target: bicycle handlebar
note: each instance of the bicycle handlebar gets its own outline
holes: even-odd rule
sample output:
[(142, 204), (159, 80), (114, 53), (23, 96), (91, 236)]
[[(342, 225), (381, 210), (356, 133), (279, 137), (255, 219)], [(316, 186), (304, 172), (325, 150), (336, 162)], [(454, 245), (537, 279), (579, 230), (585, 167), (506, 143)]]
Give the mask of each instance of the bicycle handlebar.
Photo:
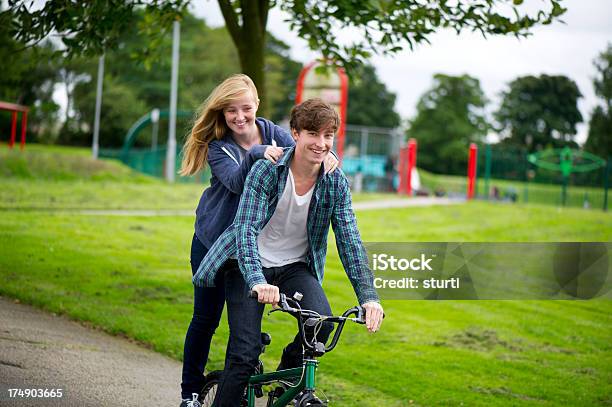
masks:
[[(346, 321), (350, 321), (361, 324), (365, 324), (365, 310), (360, 306), (353, 307), (347, 310), (340, 316), (323, 316), (313, 310), (302, 309), (298, 301), (281, 293), (280, 295), (279, 308), (271, 310), (270, 312), (280, 311), (293, 314), (297, 314), (298, 326), (299, 331), (303, 344), (307, 350), (317, 352), (316, 345), (316, 336), (311, 342), (306, 338), (305, 325), (312, 319), (317, 320), (309, 324), (314, 324), (326, 322), (337, 323), (338, 325), (331, 342), (329, 346), (325, 346), (325, 352), (328, 352), (335, 348), (344, 327)], [(258, 293), (253, 290), (249, 290), (248, 297), (258, 299)], [(351, 315), (356, 315), (352, 319)]]

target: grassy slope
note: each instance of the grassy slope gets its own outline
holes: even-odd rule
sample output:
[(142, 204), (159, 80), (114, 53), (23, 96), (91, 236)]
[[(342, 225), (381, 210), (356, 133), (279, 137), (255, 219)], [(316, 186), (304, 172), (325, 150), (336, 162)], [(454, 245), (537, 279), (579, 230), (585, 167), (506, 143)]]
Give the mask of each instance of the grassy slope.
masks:
[[(361, 327), (349, 326), (337, 350), (322, 358), (320, 386), (337, 406), (392, 406), (425, 405), (610, 405), (612, 390), (612, 357), (610, 346), (612, 335), (612, 304), (608, 301), (571, 302), (561, 301), (385, 301), (387, 317), (381, 332), (369, 336)], [(124, 334), (148, 344), (160, 352), (179, 358), (192, 307), (188, 257), (192, 218), (72, 216), (52, 213), (9, 211), (0, 214), (0, 293), (95, 324), (112, 333)], [(453, 207), (415, 208), (357, 213), (364, 241), (611, 241), (612, 217), (599, 212), (532, 206), (495, 205), (478, 203)], [(324, 286), (336, 312), (354, 304), (354, 295), (342, 270), (332, 241)], [(277, 314), (265, 318), (264, 327), (272, 333), (274, 341), (264, 360), (273, 367), (285, 340), (296, 330), (292, 319)], [(213, 346), (210, 368), (221, 367), (227, 327), (223, 320)], [(154, 182), (142, 190), (159, 191), (160, 183)], [(126, 201), (133, 198), (120, 195), (116, 199)], [(62, 196), (70, 191), (68, 183)]]
[[(114, 160), (92, 160), (88, 149), (56, 146), (27, 145), (25, 151), (10, 150), (4, 145), (0, 144), (0, 209), (172, 209), (194, 210), (202, 192), (206, 185), (189, 183), (168, 184), (164, 181), (135, 172)], [(360, 201), (398, 197), (390, 194), (359, 194), (354, 201)]]

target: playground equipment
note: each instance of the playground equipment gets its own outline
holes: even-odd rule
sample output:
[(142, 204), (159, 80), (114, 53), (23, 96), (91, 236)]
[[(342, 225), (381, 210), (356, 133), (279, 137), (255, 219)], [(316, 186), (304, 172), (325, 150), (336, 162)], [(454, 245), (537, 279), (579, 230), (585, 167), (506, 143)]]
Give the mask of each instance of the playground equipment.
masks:
[[(161, 119), (167, 119), (171, 116), (169, 110), (152, 109), (152, 111), (142, 116), (131, 126), (126, 135), (124, 143), (121, 149), (121, 160), (124, 161), (127, 157), (136, 140), (143, 129), (150, 125), (153, 127), (152, 144), (151, 150), (157, 149), (159, 121)], [(188, 111), (179, 110), (177, 113), (177, 117), (181, 117), (186, 118), (191, 117), (193, 113)]]
[[(130, 167), (136, 170), (153, 176), (162, 178), (165, 176), (167, 165), (167, 145), (159, 145), (159, 122), (163, 119), (169, 119), (169, 110), (152, 109), (152, 111), (142, 116), (131, 126), (126, 135), (123, 146), (119, 149), (102, 149), (99, 156), (118, 159)], [(137, 140), (143, 136), (144, 132), (150, 126), (152, 130), (150, 147), (135, 147)], [(207, 180), (209, 174), (206, 170), (204, 173), (194, 177), (180, 177), (179, 180), (183, 182)], [(177, 111), (177, 118), (191, 118), (194, 113), (187, 111)], [(175, 171), (176, 172), (180, 163), (180, 151), (175, 152), (176, 158), (174, 161)]]
[(18, 112), (21, 112), (21, 134), (20, 149), (23, 150), (25, 146), (26, 136), (27, 120), (27, 116), (29, 109), (27, 106), (24, 106), (0, 101), (0, 110), (6, 110), (12, 112), (11, 129), (11, 134), (8, 146), (12, 149), (14, 145), (16, 136), (16, 132), (17, 116)]
[(403, 135), (399, 129), (372, 127), (346, 124), (344, 151), (342, 162), (342, 170), (353, 180), (352, 188), (355, 192), (359, 190), (368, 192), (381, 191), (386, 192), (397, 189), (397, 185), (393, 185), (396, 173), (395, 168), (401, 141)]
[(607, 196), (612, 174), (612, 156), (607, 160), (582, 151), (565, 148), (552, 149), (530, 154), (523, 148), (501, 144), (493, 145), (488, 144), (479, 149), (480, 156), (477, 162), (478, 174), (483, 176), (477, 181), (475, 194), (485, 199), (504, 200), (526, 203), (536, 203), (550, 205), (607, 209)]
[[(583, 173), (592, 171), (605, 166), (606, 162), (604, 159), (584, 151), (578, 150), (573, 150), (566, 146), (565, 148), (548, 150), (528, 155), (528, 161), (535, 166), (553, 171), (561, 172), (563, 178), (561, 198), (561, 204), (565, 207), (567, 200), (567, 191), (570, 175), (573, 173)], [(607, 208), (607, 192), (605, 195), (604, 211)], [(609, 179), (606, 175), (605, 182)], [(607, 190), (607, 183), (605, 189)]]

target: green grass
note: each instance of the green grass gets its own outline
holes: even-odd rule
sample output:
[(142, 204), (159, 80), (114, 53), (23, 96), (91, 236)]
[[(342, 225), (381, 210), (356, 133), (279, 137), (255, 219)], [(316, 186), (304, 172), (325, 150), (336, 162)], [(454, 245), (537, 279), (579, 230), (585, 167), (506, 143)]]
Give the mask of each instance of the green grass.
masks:
[[(357, 326), (349, 326), (338, 349), (322, 358), (320, 383), (327, 396), (341, 406), (373, 405), (402, 406), (413, 400), (416, 405), (603, 405), (610, 402), (612, 377), (610, 339), (612, 332), (611, 301), (568, 302), (564, 301), (384, 301), (387, 317), (381, 332), (371, 336)], [(91, 216), (11, 211), (0, 218), (0, 293), (99, 326), (111, 333), (127, 335), (173, 357), (180, 358), (185, 331), (191, 314), (191, 289), (188, 257), (192, 218)], [(546, 241), (550, 240), (609, 241), (612, 236), (612, 218), (606, 214), (576, 210), (550, 211), (549, 207), (522, 207), (476, 203), (462, 206), (400, 209), (358, 213), (360, 227), (365, 241)], [(355, 299), (331, 242), (324, 287), (336, 312), (354, 305)], [(266, 317), (264, 326), (275, 340), (264, 358), (267, 366), (274, 366), (284, 343), (296, 329), (291, 318), (277, 315)], [(221, 368), (227, 327), (223, 320), (213, 345), (210, 368)]]
[[(372, 335), (359, 326), (348, 326), (337, 349), (321, 359), (319, 386), (336, 406), (427, 406), (450, 405), (503, 406), (612, 405), (612, 301), (584, 301), (383, 301), (387, 317), (380, 332)], [(192, 290), (188, 255), (193, 228), (192, 217), (91, 216), (38, 210), (21, 211), (17, 207), (38, 207), (41, 201), (27, 192), (38, 188), (42, 197), (45, 184), (66, 207), (89, 207), (93, 202), (127, 208), (147, 208), (194, 208), (199, 194), (178, 194), (172, 202), (172, 191), (181, 190), (158, 181), (132, 182), (120, 177), (115, 181), (15, 179), (0, 179), (0, 186), (19, 185), (24, 191), (17, 202), (6, 203), (6, 195), (1, 195), (0, 205), (14, 207), (0, 212), (0, 293), (137, 340), (162, 353), (180, 360), (184, 337), (192, 311)], [(612, 216), (601, 211), (475, 202), (464, 205), (357, 212), (363, 241), (612, 241)], [(354, 295), (342, 268), (331, 238), (324, 287), (336, 313), (355, 304)], [(276, 365), (282, 347), (295, 332), (295, 322), (285, 314), (264, 317), (264, 328), (273, 335), (272, 345), (263, 357), (267, 367)], [(209, 368), (221, 368), (228, 331), (223, 319), (215, 337)], [(128, 193), (113, 195), (108, 191), (137, 186), (141, 188)], [(83, 196), (90, 193), (92, 198), (81, 202), (66, 195)], [(159, 193), (168, 187), (168, 196)]]
[(129, 182), (146, 183), (154, 182), (153, 178), (138, 173), (114, 160), (91, 160), (91, 151), (84, 148), (28, 144), (22, 152), (17, 146), (11, 150), (4, 144), (0, 144), (0, 177), (22, 180), (55, 181), (111, 181), (115, 182), (129, 180)]
[[(195, 210), (202, 192), (209, 184), (180, 183), (169, 184), (162, 180), (135, 172), (117, 161), (104, 159), (92, 160), (88, 149), (82, 148), (28, 144), (23, 152), (16, 148), (10, 151), (7, 146), (0, 144), (0, 209), (170, 209)], [(356, 202), (371, 200), (398, 198), (397, 194), (369, 194), (365, 193), (354, 196)]]

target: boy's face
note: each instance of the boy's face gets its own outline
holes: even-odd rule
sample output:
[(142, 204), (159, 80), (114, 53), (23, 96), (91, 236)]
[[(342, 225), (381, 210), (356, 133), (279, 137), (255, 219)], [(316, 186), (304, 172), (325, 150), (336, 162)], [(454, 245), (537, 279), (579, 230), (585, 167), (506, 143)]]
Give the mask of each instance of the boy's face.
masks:
[(335, 135), (333, 130), (330, 128), (325, 128), (325, 129), (318, 131), (303, 129), (299, 131), (292, 129), (292, 135), (296, 143), (295, 151), (300, 160), (304, 160), (313, 165), (320, 165), (324, 160), (332, 149)]

